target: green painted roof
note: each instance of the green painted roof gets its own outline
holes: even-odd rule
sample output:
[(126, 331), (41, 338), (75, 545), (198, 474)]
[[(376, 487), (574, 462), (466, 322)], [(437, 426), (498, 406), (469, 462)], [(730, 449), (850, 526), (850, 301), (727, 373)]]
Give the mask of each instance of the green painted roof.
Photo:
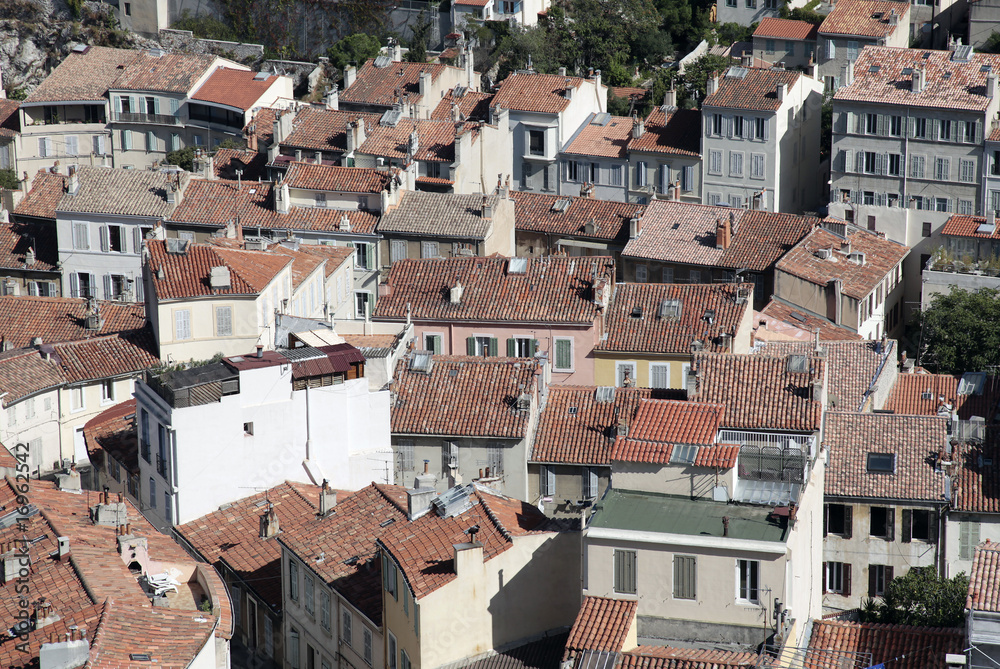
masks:
[(729, 537), (737, 539), (784, 542), (788, 532), (787, 520), (783, 518), (770, 518), (773, 507), (730, 504), (703, 499), (694, 500), (684, 497), (661, 494), (612, 489), (595, 507), (596, 511), (590, 522), (590, 527), (659, 533), (723, 537), (723, 517), (729, 517)]

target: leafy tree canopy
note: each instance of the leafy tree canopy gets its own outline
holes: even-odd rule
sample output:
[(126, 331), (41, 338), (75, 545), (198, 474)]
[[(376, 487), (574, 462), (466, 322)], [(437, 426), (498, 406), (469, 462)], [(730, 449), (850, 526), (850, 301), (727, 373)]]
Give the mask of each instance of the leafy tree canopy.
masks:
[(938, 627), (958, 627), (964, 623), (964, 608), (969, 582), (968, 576), (963, 572), (950, 579), (937, 576), (933, 568), (911, 568), (905, 576), (894, 578), (888, 585), (881, 602), (868, 599), (863, 602), (861, 613), (862, 622)]
[(676, 72), (672, 70), (660, 76), (662, 89), (655, 84), (652, 92), (654, 100), (663, 100), (663, 95), (669, 87), (670, 78), (676, 78), (676, 83), (678, 98), (678, 105), (690, 107), (699, 106), (706, 96), (707, 84), (709, 78), (716, 72), (721, 78), (732, 64), (732, 60), (728, 57), (711, 54), (707, 54), (685, 67), (684, 75), (678, 76)]
[(14, 169), (9, 168), (0, 170), (0, 189), (14, 190), (20, 188), (20, 182)]
[(928, 308), (918, 315), (922, 349), (919, 363), (939, 373), (959, 374), (969, 371), (979, 371), (1000, 363), (1000, 289), (984, 288), (974, 292), (953, 288), (949, 293), (936, 295)]
[(359, 66), (367, 60), (378, 56), (381, 45), (376, 37), (361, 33), (356, 33), (340, 40), (326, 50), (331, 65), (341, 72), (348, 64), (355, 64)]
[(986, 53), (1000, 53), (1000, 32), (993, 31), (987, 39), (983, 46), (979, 50)]

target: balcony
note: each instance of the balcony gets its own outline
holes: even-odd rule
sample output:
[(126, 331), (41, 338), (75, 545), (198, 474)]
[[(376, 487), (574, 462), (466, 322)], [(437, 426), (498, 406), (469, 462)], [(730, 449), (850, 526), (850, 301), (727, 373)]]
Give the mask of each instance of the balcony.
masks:
[(179, 126), (183, 125), (182, 119), (178, 116), (166, 114), (157, 114), (122, 112), (112, 112), (112, 122), (121, 123), (150, 124), (158, 125)]
[(156, 466), (157, 472), (164, 480), (169, 481), (169, 465), (167, 459), (163, 456), (158, 454)]

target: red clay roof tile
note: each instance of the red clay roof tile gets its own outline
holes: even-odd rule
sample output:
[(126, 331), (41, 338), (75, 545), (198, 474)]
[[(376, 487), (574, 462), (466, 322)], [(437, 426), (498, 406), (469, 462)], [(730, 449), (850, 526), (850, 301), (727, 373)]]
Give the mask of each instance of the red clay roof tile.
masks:
[(555, 75), (514, 73), (502, 81), (491, 106), (518, 111), (557, 114), (566, 109), (571, 104), (565, 93), (568, 87), (579, 89), (585, 80), (580, 78)]
[(258, 101), (277, 80), (277, 75), (268, 75), (262, 79), (257, 79), (257, 73), (253, 71), (243, 70), (222, 67), (215, 70), (191, 96), (192, 100), (210, 102), (240, 109), (245, 112), (255, 106)]
[(628, 139), (628, 152), (637, 152), (696, 157), (700, 155), (701, 115), (700, 111), (679, 109), (666, 111), (663, 107), (655, 107), (644, 120), (644, 133), (638, 138)]
[(851, 657), (870, 657), (864, 662), (873, 666), (883, 663), (897, 669), (946, 669), (945, 654), (963, 654), (964, 630), (954, 629), (818, 620), (813, 622), (813, 630), (805, 660), (805, 669), (838, 669), (842, 667), (845, 654)]
[(752, 36), (761, 37), (791, 40), (816, 40), (817, 25), (805, 21), (785, 19), (774, 17), (762, 18)]
[(636, 623), (637, 600), (620, 600), (601, 597), (584, 596), (583, 602), (572, 627), (565, 648), (564, 660), (576, 657), (580, 651), (599, 651), (622, 652), (630, 627)]
[(633, 119), (623, 116), (612, 116), (604, 122), (599, 124), (594, 122), (596, 115), (592, 115), (590, 121), (573, 137), (568, 145), (563, 149), (563, 153), (585, 156), (595, 156), (617, 158), (621, 159), (627, 156), (629, 142), (632, 137)]
[[(890, 36), (899, 28), (908, 30), (910, 6), (908, 2), (895, 2), (887, 0), (844, 0), (837, 2), (818, 28), (819, 33), (825, 35), (840, 35), (882, 38)], [(895, 22), (891, 19), (895, 16)]]
[[(540, 193), (511, 191), (510, 195), (515, 203), (515, 228), (519, 230), (615, 241), (624, 245), (627, 239), (630, 219), (642, 215), (645, 205), (582, 197), (549, 195)], [(555, 205), (564, 201), (569, 203), (565, 210)], [(590, 222), (594, 226), (588, 229)]]
[(344, 167), (298, 162), (292, 162), (283, 180), (289, 187), (313, 190), (360, 193), (380, 193), (388, 188), (389, 181), (392, 177), (389, 173), (372, 168)]
[(753, 68), (730, 68), (726, 75), (719, 78), (718, 90), (713, 94), (706, 96), (702, 104), (703, 114), (709, 108), (740, 109), (762, 111), (776, 111), (783, 103), (777, 99), (777, 85), (784, 84), (790, 88), (795, 85), (801, 75), (799, 72), (773, 69), (752, 67)]
[(136, 331), (146, 327), (144, 305), (114, 302), (97, 302), (103, 323), (99, 331), (88, 330), (86, 324), (87, 300), (75, 298), (21, 296), (0, 296), (0, 337), (9, 347), (20, 348), (29, 346), (34, 338), (38, 337), (46, 344), (78, 340), (115, 333)]
[(1000, 543), (987, 540), (978, 546), (975, 550), (969, 582), (968, 596), (966, 602), (966, 609), (994, 613), (1000, 612)]
[(411, 104), (418, 104), (422, 98), (419, 84), (421, 72), (429, 72), (433, 80), (438, 78), (449, 66), (435, 64), (402, 62), (394, 61), (384, 68), (375, 67), (375, 60), (368, 60), (357, 71), (354, 83), (339, 94), (340, 103), (389, 107), (398, 102), (400, 97), (407, 95)]
[[(223, 248), (207, 244), (190, 244), (184, 254), (168, 253), (165, 241), (151, 240), (146, 243), (150, 253), (148, 261), (157, 300), (179, 299), (219, 294), (228, 295), (257, 295), (285, 268), (293, 262), (290, 257), (262, 252)], [(223, 266), (230, 270), (231, 284), (229, 288), (211, 288), (209, 281), (212, 267)], [(159, 277), (163, 269), (163, 278)]]

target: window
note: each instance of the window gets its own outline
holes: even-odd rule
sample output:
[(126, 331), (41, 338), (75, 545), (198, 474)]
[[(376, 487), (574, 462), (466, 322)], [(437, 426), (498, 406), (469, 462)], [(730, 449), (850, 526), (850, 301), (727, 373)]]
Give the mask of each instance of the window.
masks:
[(914, 118), (914, 138), (921, 139), (926, 139), (927, 134), (926, 129), (926, 118)]
[(716, 136), (721, 136), (723, 133), (723, 116), (717, 112), (712, 115), (712, 134)]
[(390, 246), (390, 264), (407, 258), (407, 242), (404, 240), (391, 240), (389, 244)]
[(723, 152), (720, 150), (716, 150), (710, 150), (709, 159), (709, 174), (722, 175), (722, 170)]
[(650, 387), (656, 389), (670, 388), (669, 372), (670, 374), (670, 367), (669, 363), (650, 363), (649, 367), (650, 379)]
[(687, 556), (675, 555), (673, 559), (673, 597), (677, 599), (688, 599), (692, 600), (696, 599), (696, 556)]
[(867, 458), (867, 472), (872, 473), (877, 472), (890, 473), (894, 473), (895, 458), (895, 454), (887, 453), (868, 453)]
[(170, 151), (180, 151), (180, 135), (177, 133), (171, 133), (170, 138)]
[(319, 208), (326, 208), (327, 204), (326, 193), (314, 193), (314, 207)]
[(149, 479), (149, 505), (151, 509), (156, 509), (156, 484), (154, 479), (151, 476)]
[(730, 154), (729, 175), (733, 177), (743, 177), (743, 160), (744, 156), (742, 152), (736, 151), (731, 151)]
[(980, 522), (960, 521), (960, 535), (959, 558), (965, 560), (971, 560), (974, 556), (974, 551), (980, 540)]
[(355, 293), (355, 309), (356, 317), (360, 319), (366, 318), (370, 312), (370, 300), (371, 294), (367, 292), (359, 291)]
[(414, 446), (412, 441), (400, 441), (396, 446), (396, 464), (397, 472), (402, 474), (413, 471), (414, 467)]
[(544, 130), (528, 130), (529, 142), (529, 153), (532, 155), (544, 155)]
[(891, 542), (894, 538), (895, 509), (888, 507), (876, 507), (874, 506), (870, 508), (870, 536), (879, 538), (883, 538)]
[(372, 633), (366, 626), (363, 630), (363, 640), (364, 644), (363, 649), (363, 656), (366, 663), (370, 666), (372, 665)]
[(126, 16), (131, 16), (131, 3), (125, 1), (124, 6), (124, 12)]
[(858, 55), (859, 48), (859, 44), (857, 41), (849, 40), (847, 43), (847, 57), (848, 61), (852, 62), (856, 60)]
[(751, 154), (751, 166), (750, 177), (753, 178), (761, 179), (765, 177), (765, 155), (763, 154), (753, 153), (755, 154)]
[(554, 338), (554, 345), (555, 352), (554, 357), (554, 370), (559, 371), (568, 372), (573, 371), (573, 340), (570, 338)]
[(78, 137), (74, 135), (70, 135), (65, 137), (65, 151), (66, 155), (70, 156), (74, 156), (78, 155), (79, 151), (78, 146)]
[(397, 641), (395, 637), (391, 632), (387, 632), (387, 654), (386, 663), (387, 669), (397, 669)]
[(869, 572), (869, 597), (883, 596), (888, 585), (891, 581), (893, 577), (893, 567), (884, 565), (872, 565), (870, 564), (868, 568)]
[(795, 51), (795, 42), (790, 40), (785, 40), (785, 48), (788, 57), (794, 57)]
[(190, 311), (185, 309), (175, 311), (174, 315), (175, 319), (175, 340), (185, 340), (191, 338), (190, 317)]
[(878, 134), (878, 115), (874, 113), (867, 113), (865, 116), (865, 130), (866, 134), (874, 135)]
[(662, 283), (674, 283), (674, 267), (664, 267), (662, 270)]
[(868, 205), (876, 205), (876, 193), (873, 191), (863, 191), (862, 198), (863, 204)]
[(824, 565), (824, 572), (823, 576), (824, 580), (823, 588), (824, 592), (840, 594), (845, 596), (849, 596), (851, 591), (851, 565), (847, 563), (835, 562), (826, 562)]
[(171, 493), (168, 491), (164, 491), (164, 509), (165, 519), (167, 524), (172, 524), (172, 504)]
[(432, 241), (425, 241), (421, 243), (421, 258), (436, 258), (440, 257), (439, 243)]
[(643, 161), (639, 161), (636, 165), (635, 172), (635, 183), (636, 187), (645, 187), (647, 184), (647, 163)]
[(566, 177), (568, 181), (573, 182), (582, 181), (580, 177), (582, 172), (578, 168), (584, 164), (574, 161), (565, 161), (566, 173)]
[(597, 468), (584, 467), (582, 470), (582, 489), (584, 497), (590, 499), (598, 497), (599, 489), (599, 476)]
[(916, 509), (903, 509), (902, 514), (902, 534), (901, 541), (907, 543), (913, 540), (936, 541), (937, 535), (937, 528), (935, 514), (928, 510)]
[(671, 464), (693, 464), (697, 456), (699, 448), (697, 445), (687, 444), (675, 444), (671, 454), (670, 461)]
[(863, 171), (868, 174), (876, 174), (878, 170), (878, 157), (875, 152), (865, 151), (863, 155)]
[(648, 278), (648, 267), (644, 264), (637, 264), (635, 268), (635, 273), (636, 281), (643, 283), (647, 282)]
[(392, 595), (394, 599), (398, 601), (398, 590), (397, 573), (394, 562), (383, 552), (382, 557), (383, 585), (385, 590)]
[(34, 418), (36, 414), (35, 407), (35, 398), (29, 398), (24, 402), (25, 408), (25, 415), (26, 419), (30, 419)]
[(243, 423), (244, 436), (252, 436), (254, 433), (254, 426), (253, 422), (247, 422)]
[(79, 250), (89, 250), (90, 246), (89, 235), (89, 226), (87, 223), (77, 222), (73, 222), (73, 248)]
[(950, 158), (938, 157), (935, 160), (935, 178), (940, 181), (945, 181), (950, 179)]
[(964, 142), (969, 143), (976, 143), (978, 126), (978, 122), (974, 121), (969, 121), (964, 124), (965, 133), (964, 136)]
[(321, 624), (324, 630), (330, 631), (331, 627), (331, 600), (330, 595), (326, 592), (321, 592), (320, 596), (321, 604)]
[(314, 582), (312, 577), (307, 574), (304, 578), (303, 589), (304, 607), (307, 613), (313, 616), (314, 612), (315, 597), (314, 599)]
[(372, 264), (374, 259), (371, 245), (366, 243), (355, 243), (355, 264), (357, 269), (372, 269)]
[(530, 358), (534, 356), (535, 352), (535, 340), (530, 337), (525, 337), (512, 337), (507, 340), (507, 351), (508, 357)]
[(343, 642), (349, 646), (353, 646), (353, 638), (352, 629), (353, 617), (351, 612), (345, 608), (342, 613), (342, 624), (341, 635)]
[(623, 186), (623, 165), (611, 165), (611, 185), (616, 186)]
[(433, 353), (434, 354), (440, 354), (442, 351), (442, 335), (438, 334), (424, 334), (424, 349)]
[(637, 552), (633, 550), (614, 549), (614, 592), (622, 594), (636, 594), (637, 590), (636, 578), (637, 558)]
[(145, 133), (146, 145), (146, 152), (152, 152), (157, 150), (157, 141), (155, 133), (152, 131), (148, 131)]
[(892, 176), (900, 176), (901, 170), (902, 156), (899, 154), (888, 154), (888, 158), (887, 173)]
[(754, 138), (758, 140), (767, 140), (766, 134), (767, 122), (765, 118), (754, 118)]
[(592, 184), (598, 184), (600, 181), (599, 176), (600, 174), (599, 163), (590, 162), (590, 180)]
[(616, 371), (615, 378), (617, 387), (630, 387), (635, 386), (636, 380), (636, 362), (629, 362), (615, 361), (615, 367)]
[(123, 150), (132, 150), (132, 132), (129, 130), (121, 130), (121, 143)]
[(743, 138), (743, 132), (744, 120), (742, 116), (734, 116), (732, 120), (732, 125), (733, 129), (732, 136), (738, 138)]
[(291, 665), (291, 669), (300, 669), (300, 652), (299, 633), (296, 628), (292, 627), (290, 630), (289, 651), (289, 664)]
[(824, 536), (831, 534), (839, 535), (845, 538), (851, 538), (852, 534), (853, 516), (853, 507), (849, 505), (837, 504), (830, 503), (824, 506)]
[(925, 164), (926, 160), (924, 156), (912, 155), (910, 162), (910, 178), (924, 178), (925, 172)]
[(922, 237), (928, 237), (932, 236), (932, 223), (926, 221), (922, 223)]
[(946, 119), (939, 122), (939, 135), (938, 139), (941, 141), (950, 141), (952, 136), (952, 121), (950, 120)]
[(71, 399), (71, 407), (72, 411), (78, 411), (85, 408), (85, 403), (84, 388), (81, 386), (69, 388)]
[(894, 115), (890, 117), (890, 135), (898, 137), (902, 135), (902, 116)]
[(6, 415), (8, 427), (16, 425), (16, 406), (11, 406), (6, 409)]
[(541, 465), (539, 472), (539, 492), (542, 497), (551, 497), (555, 495), (556, 491), (556, 477), (554, 467), (550, 465)]
[(491, 476), (497, 477), (504, 475), (504, 446), (493, 444), (487, 447), (487, 463)]
[[(690, 269), (689, 272), (689, 283), (701, 283), (701, 270)], [(742, 206), (742, 199), (737, 196), (731, 196), (731, 202), (732, 206), (737, 207)], [(733, 199), (735, 197), (737, 201), (734, 204)]]
[(404, 649), (400, 653), (400, 669), (411, 669), (411, 663), (408, 655)]
[(294, 601), (298, 601), (299, 597), (299, 580), (298, 575), (299, 571), (297, 563), (291, 560), (289, 562), (289, 597)]
[(483, 357), (498, 356), (498, 344), (497, 339), (488, 335), (469, 336), (466, 341), (467, 345), (467, 354), (471, 356)]
[(974, 212), (974, 206), (972, 200), (959, 200), (959, 205), (958, 209), (960, 214), (965, 215), (972, 215)]
[(741, 602), (759, 604), (759, 562), (755, 560), (747, 560), (741, 559), (737, 561), (738, 583), (737, 599)]
[(745, 0), (745, 2), (746, 8), (753, 9), (755, 9), (757, 4), (757, 0)]
[(149, 416), (147, 411), (143, 409), (140, 416), (140, 430), (141, 452), (143, 458), (147, 463), (151, 460), (150, 447)]
[(976, 181), (975, 168), (975, 161), (970, 159), (960, 159), (960, 169), (959, 180), (965, 182), (971, 183)]
[(191, 137), (193, 137), (193, 142), (195, 146), (202, 146), (204, 142), (202, 136), (198, 134), (195, 134)]

